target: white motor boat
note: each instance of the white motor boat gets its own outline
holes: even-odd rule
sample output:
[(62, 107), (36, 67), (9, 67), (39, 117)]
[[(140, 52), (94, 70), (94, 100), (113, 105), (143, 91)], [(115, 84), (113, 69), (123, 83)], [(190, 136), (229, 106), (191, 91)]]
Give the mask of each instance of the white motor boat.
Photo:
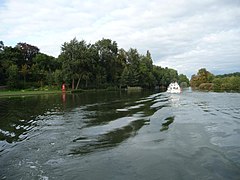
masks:
[(177, 82), (173, 82), (175, 83), (170, 83), (167, 90), (168, 93), (181, 93), (181, 89)]

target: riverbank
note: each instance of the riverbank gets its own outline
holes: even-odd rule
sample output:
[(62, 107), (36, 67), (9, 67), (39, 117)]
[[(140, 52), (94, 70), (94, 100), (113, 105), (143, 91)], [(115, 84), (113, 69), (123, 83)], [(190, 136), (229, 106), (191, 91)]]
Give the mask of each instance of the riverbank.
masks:
[[(30, 96), (35, 95), (50, 94), (59, 94), (63, 92), (59, 90), (36, 90), (32, 91), (28, 90), (14, 90), (16, 91), (12, 90), (14, 91), (6, 90), (2, 90), (4, 91), (0, 91), (0, 98), (2, 97), (6, 97), (21, 96)], [(67, 93), (69, 92), (71, 91), (67, 91)]]
[[(5, 97), (9, 97), (26, 96), (43, 95), (46, 94), (60, 94), (64, 93), (60, 90), (48, 90), (44, 89), (46, 90), (0, 90), (0, 98)], [(85, 90), (81, 89), (73, 90), (66, 91), (65, 93), (78, 93), (87, 92), (104, 91), (115, 91), (118, 89), (112, 89), (108, 88), (110, 89), (91, 89)]]

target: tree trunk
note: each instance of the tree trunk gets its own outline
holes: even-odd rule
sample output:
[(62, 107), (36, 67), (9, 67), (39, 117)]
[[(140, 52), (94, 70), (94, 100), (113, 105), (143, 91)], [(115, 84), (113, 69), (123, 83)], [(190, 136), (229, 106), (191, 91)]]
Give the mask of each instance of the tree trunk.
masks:
[(72, 90), (74, 90), (74, 77), (72, 80)]
[(80, 82), (81, 76), (78, 80), (76, 87), (77, 90)]
[(26, 75), (24, 75), (24, 90), (26, 87), (25, 88), (26, 85)]

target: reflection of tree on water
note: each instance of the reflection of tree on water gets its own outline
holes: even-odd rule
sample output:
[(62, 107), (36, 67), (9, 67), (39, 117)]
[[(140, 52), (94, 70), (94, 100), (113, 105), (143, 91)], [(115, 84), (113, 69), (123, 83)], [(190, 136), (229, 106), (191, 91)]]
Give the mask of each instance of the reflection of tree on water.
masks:
[(94, 138), (90, 138), (88, 142), (87, 138), (78, 138), (72, 141), (80, 144), (77, 147), (73, 149), (72, 149), (70, 154), (85, 154), (101, 150), (103, 149), (106, 150), (109, 148), (114, 147), (118, 145), (122, 142), (126, 140), (131, 137), (135, 136), (136, 135), (138, 130), (144, 125), (145, 121), (146, 120), (138, 120), (134, 121), (129, 124), (128, 125), (118, 129), (114, 129), (113, 131), (108, 132), (105, 134), (98, 136)]
[(169, 117), (167, 117), (162, 124), (162, 129), (161, 127), (160, 131), (164, 131), (169, 129), (169, 125), (173, 123), (175, 117), (173, 116)]
[(55, 105), (60, 104), (61, 99), (54, 96), (42, 95), (41, 96), (27, 97), (18, 97), (6, 99), (1, 99), (0, 104), (0, 141), (6, 141), (7, 143), (11, 143), (23, 140), (28, 137), (27, 133), (31, 130), (37, 125), (36, 121), (38, 120), (37, 116), (43, 115), (47, 112), (52, 111), (56, 111), (56, 109), (61, 112), (61, 107), (58, 107)]

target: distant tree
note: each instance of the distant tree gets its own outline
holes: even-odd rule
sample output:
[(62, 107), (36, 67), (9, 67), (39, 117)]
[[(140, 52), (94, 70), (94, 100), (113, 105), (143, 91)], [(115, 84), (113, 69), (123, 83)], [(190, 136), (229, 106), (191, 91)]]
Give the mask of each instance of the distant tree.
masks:
[(24, 64), (28, 64), (26, 65), (30, 66), (32, 65), (32, 61), (35, 56), (39, 53), (39, 48), (35, 46), (25, 43), (21, 43), (21, 42), (17, 44), (16, 47), (16, 48), (20, 50), (23, 56), (24, 62)]
[(4, 46), (0, 53), (0, 84), (2, 85), (6, 85), (7, 81), (8, 74), (7, 73), (8, 68), (12, 65), (17, 65), (19, 69), (21, 67), (20, 65), (21, 59), (22, 61), (22, 56), (20, 51), (16, 48), (8, 47), (9, 46)]
[(215, 78), (213, 81), (213, 90), (216, 91), (221, 91), (222, 90), (221, 85), (222, 85), (222, 81), (221, 78)]
[[(92, 66), (90, 61), (92, 56), (92, 55), (89, 50), (91, 46), (86, 44), (85, 40), (79, 41), (75, 38), (74, 39), (69, 42), (70, 43), (65, 42), (62, 46), (61, 59), (63, 60), (62, 63), (63, 72), (65, 76), (72, 79), (72, 89), (76, 88), (77, 89), (78, 89), (80, 83), (83, 76), (90, 72), (89, 70), (91, 67), (89, 66)], [(77, 80), (77, 83), (75, 88), (75, 86), (75, 80)], [(85, 81), (87, 80), (86, 75), (85, 77)]]
[(58, 85), (56, 86), (60, 86), (61, 85), (64, 80), (65, 82), (62, 71), (58, 69), (53, 72), (54, 83)]
[(197, 75), (194, 75), (192, 76), (190, 81), (191, 87), (197, 88), (203, 83), (212, 83), (213, 79), (214, 79), (214, 75), (208, 71), (204, 68), (200, 69), (199, 68)]
[(39, 67), (41, 69), (48, 72), (51, 72), (55, 70), (59, 67), (59, 64), (53, 56), (49, 56), (49, 55), (42, 53), (38, 53), (33, 59), (33, 64), (37, 64)]
[(168, 71), (167, 71), (169, 74), (170, 82), (168, 83), (173, 82), (177, 82), (178, 80), (178, 72), (174, 69), (168, 68)]
[(125, 74), (127, 73), (123, 73), (124, 69), (128, 66), (126, 66), (127, 58), (127, 52), (123, 49), (119, 49), (117, 57), (117, 61), (116, 74), (119, 86), (121, 89), (121, 86), (126, 86), (126, 82), (127, 84), (125, 77), (124, 79), (124, 74)]
[(24, 81), (24, 87), (26, 87), (26, 82), (33, 87), (43, 87), (43, 85), (59, 85), (64, 81), (68, 84), (72, 84), (72, 89), (85, 88), (106, 88), (110, 86), (112, 87), (141, 86), (145, 88), (151, 88), (157, 85), (167, 87), (170, 82), (181, 80), (183, 82), (184, 76), (178, 76), (177, 71), (173, 69), (154, 66), (151, 54), (148, 50), (145, 55), (143, 55), (138, 53), (137, 49), (131, 48), (127, 51), (118, 48), (117, 42), (104, 38), (93, 44), (87, 44), (84, 40), (79, 41), (75, 38), (69, 41), (64, 43), (61, 48), (61, 54), (56, 58), (40, 52), (38, 47), (25, 43), (18, 43), (14, 48), (5, 46), (1, 40), (0, 43), (0, 85), (10, 84), (8, 85), (13, 88), (20, 87), (17, 81)]
[(240, 72), (233, 72), (235, 73), (230, 73), (221, 75), (217, 75), (214, 77), (218, 78), (222, 78), (227, 77), (236, 76), (234, 77), (239, 76), (240, 78)]
[(149, 87), (153, 87), (155, 84), (155, 79), (153, 75), (153, 64), (150, 52), (148, 50), (146, 56), (141, 56), (140, 59), (139, 71), (140, 77), (141, 86), (151, 88)]
[(3, 50), (1, 54), (0, 52), (0, 61), (3, 65), (4, 64), (6, 70), (10, 65), (15, 64), (18, 66), (19, 69), (24, 63), (23, 62), (23, 56), (20, 50), (19, 49), (6, 46), (4, 48), (4, 52)]
[(127, 53), (127, 63), (126, 61), (128, 68), (128, 79), (127, 83), (128, 81), (128, 86), (139, 86), (140, 84), (140, 78), (139, 80), (140, 74), (140, 70), (139, 72), (140, 66), (140, 55), (137, 50), (138, 49), (133, 49), (131, 47)]
[(18, 84), (18, 69), (17, 65), (11, 65), (7, 70), (8, 79), (7, 80), (7, 84), (9, 87), (10, 88), (15, 89), (13, 88), (17, 88)]
[(99, 58), (99, 62), (102, 67), (103, 69), (104, 67), (104, 73), (106, 76), (106, 82), (108, 82), (115, 85), (117, 84), (117, 77), (118, 79), (117, 71), (117, 67), (119, 62), (117, 60), (118, 50), (118, 46), (116, 42), (111, 40), (112, 39), (104, 39), (104, 38), (101, 40), (96, 42), (95, 45), (98, 51)]
[(24, 87), (25, 89), (26, 81), (26, 76), (28, 72), (28, 68), (27, 64), (26, 64), (22, 65), (22, 66), (20, 71), (23, 76), (24, 80)]
[(120, 88), (123, 87), (127, 86), (129, 83), (129, 73), (130, 75), (129, 71), (128, 66), (125, 66), (125, 67), (121, 75), (120, 86)]
[(178, 79), (178, 83), (179, 83), (181, 87), (188, 87), (189, 85), (189, 80), (186, 75), (182, 74), (181, 73), (178, 77), (179, 81)]

